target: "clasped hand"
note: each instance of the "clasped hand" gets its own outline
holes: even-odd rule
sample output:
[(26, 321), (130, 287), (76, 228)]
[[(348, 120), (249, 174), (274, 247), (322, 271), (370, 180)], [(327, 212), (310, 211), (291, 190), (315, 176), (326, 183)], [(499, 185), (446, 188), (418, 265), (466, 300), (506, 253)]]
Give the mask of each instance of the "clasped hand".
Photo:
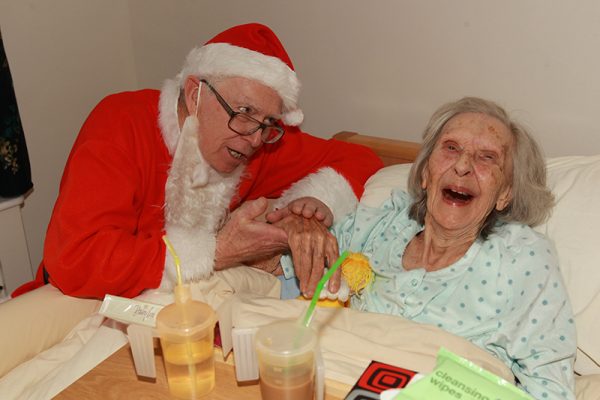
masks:
[[(337, 239), (326, 229), (333, 221), (333, 215), (327, 206), (317, 199), (310, 197), (304, 197), (291, 202), (288, 206), (270, 213), (266, 216), (268, 223), (257, 220), (267, 209), (267, 200), (263, 198), (246, 202), (231, 214), (230, 218), (217, 235), (215, 270), (223, 269), (242, 263), (250, 264), (257, 263), (270, 273), (274, 270), (280, 255), (287, 250), (291, 251), (296, 275), (299, 281), (301, 292), (306, 296), (312, 296), (318, 282), (323, 275), (325, 266), (333, 263), (338, 257)], [(339, 269), (328, 282), (328, 290), (334, 294), (338, 291), (340, 284), (340, 274)]]

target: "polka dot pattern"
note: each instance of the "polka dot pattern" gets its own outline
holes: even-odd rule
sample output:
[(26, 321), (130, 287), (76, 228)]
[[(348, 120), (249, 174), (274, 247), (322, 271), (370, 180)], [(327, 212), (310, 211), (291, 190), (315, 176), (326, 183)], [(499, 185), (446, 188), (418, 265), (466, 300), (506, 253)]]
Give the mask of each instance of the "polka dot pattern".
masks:
[(504, 224), (484, 242), (478, 239), (459, 260), (446, 268), (427, 273), (423, 268), (404, 270), (402, 260), (407, 244), (424, 228), (408, 217), (409, 198), (404, 192), (396, 191), (381, 209), (364, 208), (349, 218), (335, 225), (333, 231), (339, 242), (340, 250), (360, 251), (369, 250), (369, 256), (376, 275), (373, 284), (359, 295), (352, 298), (352, 307), (364, 310), (398, 315), (422, 323), (430, 324), (464, 337), (488, 351), (498, 348), (492, 352), (512, 368), (524, 388), (536, 398), (573, 398), (568, 384), (549, 377), (572, 375), (572, 357), (575, 347), (575, 326), (572, 313), (567, 303), (563, 304), (566, 294), (551, 244), (528, 227), (520, 224)]

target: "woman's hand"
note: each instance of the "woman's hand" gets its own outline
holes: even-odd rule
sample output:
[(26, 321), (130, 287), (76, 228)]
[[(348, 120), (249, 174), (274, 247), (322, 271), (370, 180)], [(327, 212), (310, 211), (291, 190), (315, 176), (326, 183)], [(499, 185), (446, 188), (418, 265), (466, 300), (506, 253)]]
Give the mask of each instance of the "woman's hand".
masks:
[(280, 221), (288, 215), (293, 214), (304, 217), (308, 219), (315, 217), (317, 220), (322, 222), (327, 228), (331, 226), (333, 222), (333, 214), (329, 208), (321, 201), (313, 197), (302, 197), (291, 202), (285, 207), (268, 213), (266, 217), (269, 222), (274, 223)]
[[(315, 217), (309, 218), (291, 212), (273, 225), (280, 227), (287, 233), (289, 246), (292, 256), (296, 275), (299, 281), (301, 292), (307, 297), (312, 296), (319, 281), (323, 276), (325, 266), (333, 264), (338, 257), (338, 246), (336, 238), (329, 232), (324, 224)], [(333, 293), (339, 290), (341, 273), (338, 269), (329, 281), (328, 286), (329, 291)]]

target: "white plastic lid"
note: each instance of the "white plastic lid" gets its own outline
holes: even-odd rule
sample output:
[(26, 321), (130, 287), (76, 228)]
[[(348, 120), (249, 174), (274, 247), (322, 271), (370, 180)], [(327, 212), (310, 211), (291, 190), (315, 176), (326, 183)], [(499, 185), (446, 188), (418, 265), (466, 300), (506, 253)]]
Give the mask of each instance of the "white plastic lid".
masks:
[(255, 342), (257, 351), (274, 355), (280, 355), (293, 356), (297, 354), (302, 354), (308, 351), (315, 349), (317, 342), (317, 336), (313, 329), (304, 326), (296, 320), (282, 320), (260, 327), (255, 336)]
[(187, 336), (192, 336), (208, 329), (213, 329), (217, 319), (216, 314), (210, 305), (205, 303), (193, 300), (191, 298), (183, 303), (174, 303), (165, 307), (157, 314), (156, 327), (160, 335), (164, 333), (170, 333)]

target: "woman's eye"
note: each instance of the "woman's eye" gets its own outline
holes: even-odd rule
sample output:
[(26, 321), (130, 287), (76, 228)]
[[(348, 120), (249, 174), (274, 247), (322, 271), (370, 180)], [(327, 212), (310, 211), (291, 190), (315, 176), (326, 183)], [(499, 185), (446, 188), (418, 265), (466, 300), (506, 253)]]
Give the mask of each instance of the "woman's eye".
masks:
[(494, 162), (496, 159), (497, 158), (495, 154), (488, 153), (484, 153), (480, 155), (480, 158), (485, 161), (490, 162)]

